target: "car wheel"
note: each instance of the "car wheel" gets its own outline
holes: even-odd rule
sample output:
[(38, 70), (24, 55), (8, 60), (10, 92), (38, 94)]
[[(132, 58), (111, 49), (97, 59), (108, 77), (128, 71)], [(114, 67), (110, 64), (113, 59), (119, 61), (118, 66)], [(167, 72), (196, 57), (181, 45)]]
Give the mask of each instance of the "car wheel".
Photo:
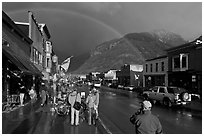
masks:
[(168, 107), (172, 107), (172, 103), (171, 102), (168, 98), (164, 98), (163, 103), (163, 105)]

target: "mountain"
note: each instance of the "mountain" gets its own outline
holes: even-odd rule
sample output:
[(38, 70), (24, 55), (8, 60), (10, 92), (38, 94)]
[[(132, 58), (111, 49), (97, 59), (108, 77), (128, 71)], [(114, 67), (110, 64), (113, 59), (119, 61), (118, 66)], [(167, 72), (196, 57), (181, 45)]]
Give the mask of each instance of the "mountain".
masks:
[(114, 39), (110, 41), (105, 42), (97, 46), (92, 50), (90, 54), (90, 58), (76, 71), (73, 73), (87, 73), (96, 71), (100, 72), (104, 72), (109, 70), (112, 69), (120, 69), (122, 65), (127, 64), (142, 64), (146, 61), (145, 60), (163, 55), (167, 52), (163, 51), (168, 48), (183, 44), (186, 42), (182, 37), (176, 34), (168, 32), (163, 30), (164, 31), (156, 31), (152, 32), (134, 33), (127, 34), (123, 37), (118, 39)]
[(149, 33), (153, 34), (151, 35), (154, 36), (157, 40), (158, 38), (161, 42), (172, 45), (173, 46), (177, 46), (182, 44), (186, 42), (180, 35), (170, 32), (167, 31), (163, 29), (159, 29), (161, 30), (155, 30)]

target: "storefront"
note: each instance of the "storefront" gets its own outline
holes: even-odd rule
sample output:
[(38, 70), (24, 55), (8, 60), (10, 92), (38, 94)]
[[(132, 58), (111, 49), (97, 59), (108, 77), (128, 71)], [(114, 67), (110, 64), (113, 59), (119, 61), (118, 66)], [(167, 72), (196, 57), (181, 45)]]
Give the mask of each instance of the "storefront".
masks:
[[(3, 71), (2, 80), (2, 84), (3, 82), (2, 89), (3, 87), (2, 96), (2, 102), (7, 102), (7, 101), (11, 102), (19, 101), (17, 100), (13, 100), (18, 94), (19, 96), (20, 86), (25, 86), (26, 90), (30, 89), (31, 86), (35, 85), (37, 91), (38, 87), (39, 88), (36, 82), (38, 78), (41, 78), (41, 74), (35, 66), (26, 58), (19, 54), (17, 54), (8, 47), (6, 46), (2, 46), (2, 73)], [(26, 94), (26, 100), (29, 100), (28, 94)]]

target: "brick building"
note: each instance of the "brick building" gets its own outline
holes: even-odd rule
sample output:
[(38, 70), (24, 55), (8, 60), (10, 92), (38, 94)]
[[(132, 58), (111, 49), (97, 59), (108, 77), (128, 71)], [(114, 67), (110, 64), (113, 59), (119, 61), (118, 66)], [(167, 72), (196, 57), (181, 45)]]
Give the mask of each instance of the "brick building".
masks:
[(171, 48), (167, 50), (168, 60), (168, 70), (169, 82), (168, 80), (169, 85), (172, 85), (181, 87), (185, 88), (190, 91), (202, 94), (202, 36), (199, 37), (199, 38), (191, 42), (172, 48)]

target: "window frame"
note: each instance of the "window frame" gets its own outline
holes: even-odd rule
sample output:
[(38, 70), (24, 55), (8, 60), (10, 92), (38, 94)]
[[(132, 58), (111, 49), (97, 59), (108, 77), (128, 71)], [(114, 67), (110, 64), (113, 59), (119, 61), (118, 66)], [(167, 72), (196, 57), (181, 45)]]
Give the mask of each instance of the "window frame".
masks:
[(161, 62), (161, 70), (163, 73), (164, 69), (165, 65), (164, 67), (164, 62)]
[(155, 66), (155, 72), (158, 72), (158, 63), (156, 63)]

